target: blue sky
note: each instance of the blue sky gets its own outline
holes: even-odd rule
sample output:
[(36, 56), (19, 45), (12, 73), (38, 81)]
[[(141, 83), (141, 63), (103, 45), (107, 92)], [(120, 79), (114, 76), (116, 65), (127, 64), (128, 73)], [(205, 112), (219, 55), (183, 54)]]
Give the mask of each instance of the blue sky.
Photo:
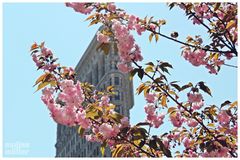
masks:
[[(34, 42), (40, 42), (45, 41), (46, 46), (52, 49), (52, 50), (59, 59), (62, 65), (75, 67), (93, 37), (99, 26), (88, 27), (88, 22), (84, 22), (85, 16), (75, 12), (61, 3), (4, 3), (3, 6), (3, 155), (7, 157), (16, 156), (41, 157), (55, 157), (56, 125), (51, 119), (48, 111), (40, 99), (40, 92), (34, 94), (35, 88), (31, 87), (42, 72), (36, 70), (28, 51), (30, 46)], [(221, 71), (217, 76), (208, 74), (208, 71), (203, 67), (193, 67), (180, 56), (180, 45), (160, 37), (158, 43), (148, 41), (148, 34), (144, 34), (142, 37), (136, 36), (136, 41), (141, 47), (143, 53), (144, 59), (143, 63), (157, 59), (171, 63), (175, 69), (171, 71), (171, 80), (178, 80), (182, 83), (205, 81), (213, 92), (213, 98), (204, 94), (205, 98), (206, 104), (220, 104), (228, 99), (231, 101), (237, 100), (237, 70), (229, 67), (222, 67)], [(162, 32), (169, 35), (173, 31), (178, 31), (180, 39), (184, 39), (187, 35), (201, 35), (206, 33), (204, 28), (198, 26), (194, 26), (184, 15), (182, 11), (175, 9), (171, 11), (167, 8), (166, 4), (160, 3), (139, 4), (133, 3), (118, 3), (119, 8), (123, 8), (128, 12), (142, 17), (149, 16), (167, 20), (167, 25), (162, 28)], [(135, 123), (146, 118), (142, 107), (145, 102), (142, 96), (135, 96), (135, 105), (131, 112), (131, 123)], [(17, 152), (13, 155), (6, 153), (10, 144), (28, 144), (27, 154)], [(134, 80), (134, 87), (136, 88), (140, 82), (136, 77)], [(236, 59), (228, 63), (237, 65)], [(205, 37), (206, 41), (209, 38)]]

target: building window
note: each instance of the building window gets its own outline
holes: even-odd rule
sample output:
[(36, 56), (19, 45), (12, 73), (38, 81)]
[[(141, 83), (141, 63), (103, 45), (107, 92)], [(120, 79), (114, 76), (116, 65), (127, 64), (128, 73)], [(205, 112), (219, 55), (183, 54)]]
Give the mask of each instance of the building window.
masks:
[(120, 84), (119, 77), (114, 77), (114, 83), (115, 85), (119, 85)]
[(119, 113), (120, 113), (120, 106), (118, 105), (116, 105), (115, 111)]
[(109, 81), (111, 83), (109, 83), (111, 87), (112, 83), (112, 79), (110, 78)]
[(84, 148), (84, 157), (86, 157), (86, 148)]
[(118, 91), (116, 91), (115, 100), (120, 100), (120, 92)]

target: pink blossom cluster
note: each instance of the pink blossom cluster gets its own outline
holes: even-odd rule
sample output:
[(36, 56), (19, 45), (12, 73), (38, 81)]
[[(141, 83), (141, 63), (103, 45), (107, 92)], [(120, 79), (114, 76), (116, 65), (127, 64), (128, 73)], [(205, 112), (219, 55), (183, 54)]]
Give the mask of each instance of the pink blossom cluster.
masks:
[(115, 12), (116, 10), (116, 5), (113, 3), (108, 3), (107, 5), (107, 9), (111, 12)]
[(211, 64), (206, 64), (206, 68), (209, 69), (209, 73), (213, 74), (217, 74), (217, 72), (218, 74), (217, 67), (219, 67), (224, 64), (224, 60), (217, 59), (213, 59)]
[(156, 113), (156, 108), (154, 104), (152, 103), (147, 103), (144, 108), (145, 110), (146, 115), (147, 113), (147, 117), (146, 121), (150, 123), (150, 124), (156, 128), (158, 128), (162, 123), (163, 125), (163, 120), (165, 116), (163, 113), (159, 114)]
[(133, 15), (129, 15), (128, 21), (127, 25), (129, 30), (136, 30), (138, 34), (138, 35), (142, 35), (142, 33), (146, 31), (145, 26), (143, 26), (140, 22), (140, 21), (139, 17), (137, 17)]
[(35, 63), (37, 67), (43, 69), (43, 70), (51, 72), (57, 68), (58, 64), (54, 63), (53, 58), (53, 54), (51, 50), (46, 48), (43, 45), (40, 49), (40, 52), (36, 52), (32, 54), (32, 58)]
[(187, 125), (190, 127), (195, 127), (199, 124), (198, 123), (195, 119), (188, 119), (187, 121)]
[(184, 137), (182, 141), (183, 143), (185, 148), (190, 148), (190, 146), (192, 141), (189, 137), (185, 137), (185, 139)]
[(182, 126), (183, 122), (185, 122), (186, 119), (183, 117), (182, 116), (180, 112), (176, 112), (172, 114), (170, 114), (170, 121), (172, 122), (173, 126), (178, 127), (178, 128)]
[(87, 3), (71, 2), (67, 2), (65, 3), (67, 7), (71, 7), (72, 8), (77, 12), (79, 12), (83, 14), (89, 14), (93, 11), (94, 7), (91, 5), (87, 6), (86, 7)]
[(99, 133), (101, 133), (103, 137), (103, 139), (107, 139), (117, 136), (117, 135), (120, 131), (119, 126), (115, 124), (113, 125), (111, 125), (107, 123), (103, 123), (99, 128)]
[(84, 100), (84, 95), (83, 95), (81, 87), (79, 83), (73, 84), (73, 80), (64, 80), (60, 83), (60, 87), (63, 91), (59, 93), (56, 99), (55, 98), (54, 93), (54, 89), (52, 88), (47, 88), (43, 89), (41, 98), (42, 100), (47, 106), (51, 113), (52, 118), (58, 123), (61, 124), (69, 126), (73, 126), (78, 125), (82, 126), (84, 128), (88, 128), (90, 124), (90, 120), (86, 119), (86, 114), (81, 105)]
[(108, 37), (110, 36), (105, 35), (102, 33), (98, 31), (97, 34), (97, 41), (99, 41), (101, 43), (109, 43), (110, 38)]
[(200, 4), (195, 5), (193, 9), (195, 12), (195, 14), (198, 18), (193, 17), (192, 20), (193, 20), (193, 24), (201, 24), (202, 21), (203, 23), (203, 19), (209, 19), (213, 17), (213, 13), (210, 12), (209, 9), (208, 5), (204, 3), (200, 3)]
[(111, 146), (115, 144), (115, 142), (112, 138), (116, 137), (122, 128), (129, 127), (129, 121), (127, 117), (123, 117), (120, 124), (111, 124), (107, 122), (106, 122), (99, 124), (94, 124), (90, 127), (92, 127), (92, 134), (86, 135), (85, 134), (85, 139), (86, 137), (87, 141), (96, 142), (101, 142), (105, 140), (107, 140), (108, 145)]
[(132, 62), (132, 60), (137, 61), (141, 61), (143, 58), (141, 54), (140, 47), (135, 43), (135, 39), (133, 37), (130, 33), (129, 29), (123, 24), (120, 22), (116, 20), (113, 20), (112, 29), (114, 33), (116, 40), (118, 41), (117, 46), (119, 54), (120, 59), (120, 63), (118, 65), (119, 70), (120, 70), (125, 73), (126, 73), (132, 70), (132, 67), (128, 65), (128, 64)]
[(71, 80), (65, 80), (61, 82), (60, 83), (60, 87), (62, 91), (58, 95), (58, 99), (65, 103), (65, 106), (70, 106), (72, 108), (80, 108), (82, 107), (82, 103), (84, 100), (84, 95), (81, 86), (81, 85), (78, 81), (75, 85), (74, 82)]
[(187, 94), (188, 98), (188, 102), (191, 103), (192, 107), (193, 110), (197, 110), (201, 108), (204, 104), (204, 101), (202, 95), (199, 93), (189, 93)]
[(231, 117), (228, 115), (226, 110), (222, 110), (222, 112), (221, 110), (217, 117), (218, 121), (220, 124), (220, 125), (224, 126), (228, 126), (230, 122)]
[(229, 152), (228, 154), (229, 150), (227, 147), (223, 147), (218, 149), (217, 149), (210, 152), (207, 152), (207, 151), (201, 154), (201, 157), (230, 157)]
[(207, 63), (206, 59), (205, 61), (206, 52), (203, 50), (199, 49), (195, 51), (191, 51), (190, 49), (185, 49), (182, 54), (184, 58), (188, 61), (193, 65), (195, 66), (206, 65)]
[(157, 101), (158, 98), (156, 94), (154, 93), (147, 93), (145, 96), (145, 100), (149, 103), (153, 103)]

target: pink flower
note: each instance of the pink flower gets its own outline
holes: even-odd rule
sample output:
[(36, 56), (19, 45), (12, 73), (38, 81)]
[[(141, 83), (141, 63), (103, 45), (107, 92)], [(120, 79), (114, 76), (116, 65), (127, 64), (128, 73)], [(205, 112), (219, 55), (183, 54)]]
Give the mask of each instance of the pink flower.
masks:
[(184, 122), (185, 119), (181, 116), (180, 112), (176, 112), (176, 113), (170, 115), (170, 119), (172, 123), (175, 127), (181, 127), (183, 122)]
[(79, 125), (83, 128), (85, 129), (90, 127), (90, 120), (86, 118), (86, 114), (85, 111), (82, 110), (82, 111), (77, 112), (76, 116), (76, 120), (75, 120), (78, 124)]
[(118, 65), (119, 70), (123, 72), (124, 73), (126, 73), (132, 70), (132, 67), (129, 67), (127, 64), (132, 62), (132, 60), (136, 61), (140, 61), (143, 59), (141, 55), (141, 52), (139, 46), (135, 44), (135, 40), (128, 30), (133, 29), (134, 29), (135, 21), (139, 18), (137, 18), (134, 16), (130, 16), (129, 18), (128, 27), (127, 27), (116, 20), (113, 20), (112, 30), (113, 30), (115, 37), (117, 40), (118, 41), (117, 46), (120, 59), (120, 63)]
[(142, 33), (146, 31), (145, 27), (140, 24), (135, 24), (135, 28), (138, 34), (138, 35), (142, 35)]
[(225, 55), (228, 60), (232, 59), (233, 55), (231, 52), (226, 53)]
[(199, 93), (189, 93), (187, 94), (188, 98), (188, 102), (190, 103), (201, 102), (203, 98), (201, 94)]
[(154, 104), (152, 103), (147, 103), (144, 108), (145, 110), (146, 115), (147, 113), (147, 117), (146, 121), (150, 123), (152, 127), (153, 125), (156, 129), (157, 128), (162, 124), (163, 124), (163, 120), (165, 116), (166, 115), (162, 114), (157, 115), (155, 112), (156, 109)]
[(41, 49), (42, 56), (45, 57), (52, 56), (53, 55), (51, 50), (44, 47)]
[(170, 148), (169, 141), (168, 139), (164, 138), (162, 141), (165, 147), (169, 149)]
[(136, 44), (135, 45), (135, 52), (134, 50), (132, 59), (134, 59), (136, 61), (142, 61), (143, 60), (143, 56), (142, 58), (140, 47)]
[(202, 18), (198, 18), (198, 19), (194, 17), (195, 18), (192, 18), (194, 26), (195, 24), (199, 25), (203, 22)]
[(129, 126), (130, 124), (129, 125), (129, 121), (128, 117), (124, 117), (119, 121), (121, 121), (120, 126), (120, 128), (124, 128)]
[(192, 104), (192, 108), (193, 110), (197, 110), (201, 108), (204, 104), (203, 102), (203, 98), (201, 94), (199, 93), (189, 93), (187, 94), (188, 98), (188, 102)]
[(154, 93), (147, 93), (145, 96), (146, 101), (149, 103), (154, 103), (157, 99), (156, 94)]
[(183, 143), (185, 147), (186, 148), (190, 148), (191, 141), (190, 140), (188, 137), (186, 137), (183, 139)]
[(186, 138), (183, 138), (183, 143), (184, 147), (189, 148), (190, 148), (191, 141), (188, 137), (184, 137)]
[(113, 126), (109, 124), (105, 123), (103, 123), (99, 128), (99, 132), (102, 134), (104, 139), (106, 139), (116, 136), (120, 131), (118, 127), (118, 126), (115, 125)]
[(43, 62), (39, 60), (39, 59), (35, 53), (34, 55), (33, 53), (32, 58), (36, 65), (38, 67), (42, 66)]
[(153, 116), (155, 117), (151, 120), (153, 120), (152, 123), (155, 128), (159, 128), (159, 126), (163, 124), (163, 120), (165, 116), (164, 114), (161, 114), (157, 116)]
[(101, 43), (108, 43), (109, 41), (109, 37), (105, 35), (98, 31), (97, 36), (97, 41), (99, 41)]
[(86, 140), (92, 142), (96, 142), (97, 140), (96, 136), (95, 136), (91, 134), (92, 135), (85, 135)]
[(68, 107), (60, 108), (59, 104), (58, 106), (56, 106), (51, 110), (51, 114), (53, 118), (57, 123), (68, 126), (72, 126), (76, 125), (75, 122), (75, 116), (74, 112), (71, 107)]
[(201, 102), (196, 102), (192, 103), (192, 109), (194, 110), (198, 110), (204, 106), (204, 101), (199, 101)]
[(220, 124), (224, 126), (224, 125), (228, 125), (230, 121), (231, 117), (229, 116), (225, 110), (222, 110), (218, 115), (217, 117)]
[(110, 98), (107, 96), (105, 95), (101, 97), (100, 107), (101, 106), (109, 106)]
[(206, 52), (203, 50), (199, 49), (193, 52), (189, 49), (188, 48), (182, 51), (184, 52), (182, 53), (183, 57), (193, 65), (196, 66), (204, 65), (208, 62), (205, 60)]
[(201, 157), (230, 157), (228, 153), (229, 151), (230, 150), (226, 147), (222, 147), (222, 148), (214, 150), (210, 152), (205, 151), (202, 155), (201, 153)]
[(124, 73), (127, 73), (133, 69), (132, 67), (128, 66), (128, 65), (123, 63), (119, 63), (117, 66), (120, 71)]
[(42, 94), (41, 98), (43, 102), (47, 105), (49, 105), (49, 103), (53, 103), (54, 101), (53, 97), (54, 98), (53, 92), (54, 94), (54, 89), (52, 88), (45, 88), (42, 90)]
[(155, 31), (156, 27), (156, 25), (151, 23), (149, 26), (152, 31)]
[(71, 2), (66, 2), (68, 3), (65, 3), (67, 7), (71, 7), (72, 8), (77, 12), (79, 12), (83, 14), (87, 14), (91, 13), (94, 8), (92, 6), (86, 7), (85, 5), (86, 3), (73, 2), (69, 3)]
[(81, 105), (84, 100), (84, 96), (80, 83), (78, 82), (75, 84), (74, 85), (72, 80), (65, 80), (60, 83), (60, 86), (62, 90), (63, 91), (59, 93), (58, 98), (60, 100), (66, 103), (66, 105), (73, 106), (77, 107), (77, 108), (81, 107)]
[(187, 123), (188, 126), (191, 127), (195, 127), (199, 124), (198, 123), (197, 121), (193, 119), (189, 119)]
[(115, 12), (116, 10), (116, 5), (115, 7), (114, 3), (108, 3), (107, 8), (110, 12)]
[(150, 103), (149, 102), (146, 106), (145, 104), (144, 110), (145, 108), (145, 113), (147, 113), (149, 115), (153, 115), (154, 114), (156, 109), (154, 104)]
[(191, 149), (188, 150), (189, 155), (188, 153), (189, 157), (198, 157), (198, 155)]

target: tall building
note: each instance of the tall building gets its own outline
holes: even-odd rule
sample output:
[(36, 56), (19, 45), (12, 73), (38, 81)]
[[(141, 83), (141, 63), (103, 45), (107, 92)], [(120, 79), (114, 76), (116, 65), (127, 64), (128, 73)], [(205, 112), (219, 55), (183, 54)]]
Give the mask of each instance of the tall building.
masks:
[[(114, 85), (115, 91), (117, 94), (111, 98), (111, 102), (116, 105), (116, 111), (124, 115), (129, 117), (129, 112), (133, 105), (133, 86), (132, 81), (129, 80), (129, 74), (124, 74), (117, 69), (116, 65), (119, 59), (116, 46), (112, 42), (110, 45), (110, 50), (108, 55), (105, 55), (102, 50), (97, 50), (97, 47), (100, 45), (96, 38), (96, 33), (93, 39), (85, 52), (77, 65), (75, 69), (77, 75), (77, 79), (83, 82), (88, 82), (96, 86), (96, 90), (103, 90), (110, 85)], [(56, 157), (101, 157), (100, 144), (95, 142), (89, 142), (79, 136), (75, 127), (69, 127), (58, 124), (57, 127), (57, 141), (55, 146), (56, 148)], [(110, 151), (111, 150), (107, 149), (106, 156), (110, 156)]]

